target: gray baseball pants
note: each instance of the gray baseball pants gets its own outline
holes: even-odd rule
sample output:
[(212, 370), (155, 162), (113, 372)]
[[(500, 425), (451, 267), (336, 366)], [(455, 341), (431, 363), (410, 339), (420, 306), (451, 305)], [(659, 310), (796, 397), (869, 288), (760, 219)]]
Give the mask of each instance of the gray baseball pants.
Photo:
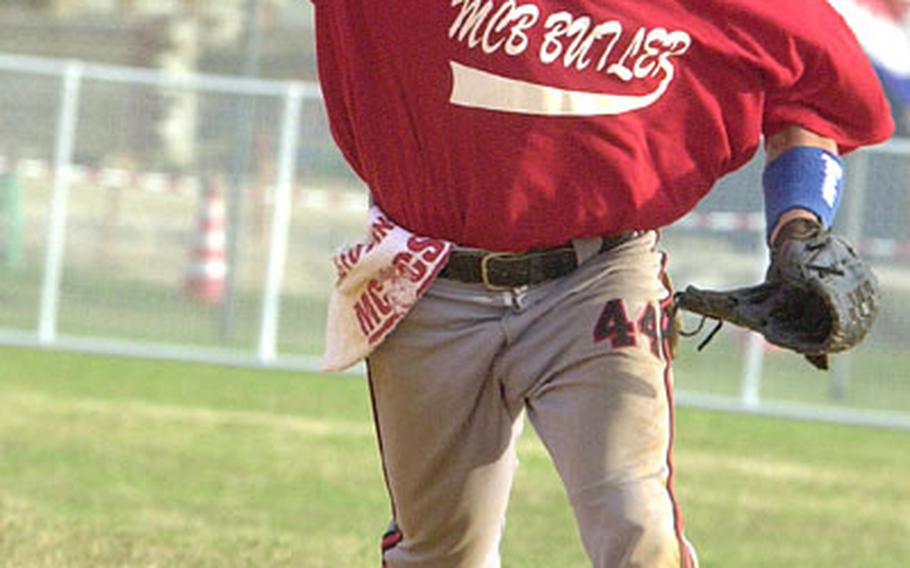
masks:
[(367, 361), (382, 462), (393, 506), (394, 525), (383, 541), (383, 563), (390, 568), (498, 568), (499, 546), (511, 484), (517, 464), (516, 443), (525, 414), (548, 450), (566, 488), (585, 549), (595, 568), (677, 568), (695, 565), (682, 534), (681, 516), (672, 491), (673, 412), (667, 340), (671, 291), (664, 273), (663, 255), (656, 250), (657, 233), (651, 231), (587, 261), (566, 277), (529, 288), (500, 291), (439, 278), (417, 305)]

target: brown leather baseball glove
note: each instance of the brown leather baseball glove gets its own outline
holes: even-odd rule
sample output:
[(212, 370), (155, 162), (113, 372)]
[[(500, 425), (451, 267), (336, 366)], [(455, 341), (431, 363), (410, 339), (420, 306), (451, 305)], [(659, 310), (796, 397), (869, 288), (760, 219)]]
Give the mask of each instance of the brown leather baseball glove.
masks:
[(858, 344), (869, 333), (880, 304), (880, 289), (875, 275), (844, 239), (825, 230), (817, 223), (804, 219), (794, 219), (781, 229), (771, 249), (771, 262), (764, 282), (755, 286), (727, 291), (704, 290), (691, 286), (676, 295), (676, 307), (723, 322), (727, 321), (760, 333), (771, 343), (802, 354), (819, 369), (828, 369), (828, 354), (846, 350)]

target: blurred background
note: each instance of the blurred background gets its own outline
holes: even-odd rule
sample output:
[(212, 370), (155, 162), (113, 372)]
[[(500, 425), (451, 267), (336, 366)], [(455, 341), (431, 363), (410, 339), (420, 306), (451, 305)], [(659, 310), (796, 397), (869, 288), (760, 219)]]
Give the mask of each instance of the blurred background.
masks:
[[(346, 167), (330, 139), (315, 78), (311, 4), (303, 0), (3, 0), (0, 11), (0, 342), (6, 344), (304, 370), (318, 368), (327, 293), (334, 277), (329, 258), (338, 247), (361, 237), (366, 213), (366, 191)], [(737, 330), (727, 329), (701, 353), (684, 342), (676, 376), (682, 404), (910, 427), (910, 230), (908, 226), (910, 163), (910, 50), (908, 1), (830, 0), (856, 30), (888, 91), (900, 132), (888, 143), (849, 156), (849, 188), (837, 223), (878, 270), (887, 298), (874, 336), (856, 352), (836, 357), (832, 373), (817, 373), (795, 355), (780, 352)], [(761, 155), (749, 167), (725, 180), (696, 212), (665, 233), (664, 244), (671, 254), (671, 272), (677, 285), (732, 286), (759, 281), (765, 266), (759, 184)]]
[[(311, 3), (306, 0), (0, 0), (0, 565), (33, 568), (72, 566), (305, 566), (309, 568), (378, 565), (378, 537), (388, 524), (388, 507), (361, 367), (345, 380), (310, 372), (318, 368), (328, 291), (334, 280), (330, 259), (338, 247), (363, 237), (367, 208), (366, 188), (351, 174), (331, 141), (315, 76)], [(701, 352), (696, 339), (682, 341), (675, 365), (678, 430), (674, 473), (687, 522), (704, 567), (904, 567), (910, 554), (909, 484), (910, 367), (910, 0), (829, 0), (855, 30), (890, 98), (899, 134), (886, 143), (848, 156), (848, 185), (836, 228), (854, 242), (880, 275), (885, 301), (875, 333), (858, 349), (835, 357), (827, 374), (729, 325)], [(727, 287), (757, 283), (765, 269), (759, 157), (726, 180), (690, 215), (662, 235), (675, 284)], [(587, 566), (562, 486), (539, 440), (526, 434), (503, 544), (504, 567)]]

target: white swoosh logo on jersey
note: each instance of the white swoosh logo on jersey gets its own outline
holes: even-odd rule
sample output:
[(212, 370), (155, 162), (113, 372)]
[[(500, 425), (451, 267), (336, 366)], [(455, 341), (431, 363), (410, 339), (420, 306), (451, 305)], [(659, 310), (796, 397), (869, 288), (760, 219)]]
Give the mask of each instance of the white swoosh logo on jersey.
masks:
[(585, 116), (616, 115), (643, 109), (653, 104), (665, 93), (674, 76), (673, 67), (668, 67), (662, 81), (654, 91), (640, 95), (627, 95), (596, 93), (564, 89), (505, 77), (477, 69), (452, 61), (453, 85), (450, 102), (456, 105), (472, 108), (548, 116)]

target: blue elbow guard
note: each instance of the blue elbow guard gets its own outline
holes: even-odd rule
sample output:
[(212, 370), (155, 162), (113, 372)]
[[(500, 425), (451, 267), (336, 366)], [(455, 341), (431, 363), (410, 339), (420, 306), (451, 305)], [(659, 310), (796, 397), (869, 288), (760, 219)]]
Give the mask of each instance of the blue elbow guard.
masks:
[(767, 227), (768, 235), (781, 217), (787, 211), (795, 209), (805, 209), (816, 214), (825, 228), (830, 228), (841, 199), (844, 175), (843, 164), (839, 157), (821, 148), (800, 146), (789, 149), (766, 166), (762, 179)]

